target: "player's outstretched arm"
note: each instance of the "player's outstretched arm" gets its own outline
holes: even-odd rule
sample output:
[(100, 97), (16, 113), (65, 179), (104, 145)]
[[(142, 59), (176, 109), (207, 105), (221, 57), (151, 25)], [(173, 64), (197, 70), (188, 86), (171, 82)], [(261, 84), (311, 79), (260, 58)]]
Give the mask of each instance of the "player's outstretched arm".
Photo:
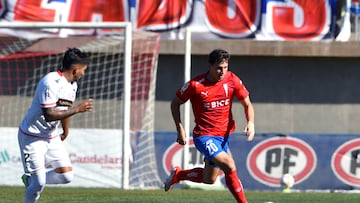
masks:
[(91, 112), (93, 109), (93, 99), (88, 99), (86, 100), (81, 102), (75, 106), (68, 109), (69, 110), (60, 111), (56, 109), (56, 107), (47, 108), (43, 108), (43, 111), (45, 119), (48, 122), (65, 119), (75, 114), (80, 113), (87, 112)]

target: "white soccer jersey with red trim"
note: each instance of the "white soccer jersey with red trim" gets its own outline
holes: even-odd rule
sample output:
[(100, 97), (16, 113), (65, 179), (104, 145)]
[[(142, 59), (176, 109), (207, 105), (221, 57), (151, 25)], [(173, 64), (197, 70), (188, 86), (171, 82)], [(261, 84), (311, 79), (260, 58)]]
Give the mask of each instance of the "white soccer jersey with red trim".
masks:
[(71, 106), (75, 100), (76, 96), (77, 88), (77, 82), (68, 82), (66, 78), (59, 71), (49, 73), (40, 80), (35, 91), (34, 97), (31, 105), (25, 117), (20, 126), (20, 130), (25, 134), (31, 136), (46, 138), (51, 138), (59, 135), (58, 128), (61, 121), (46, 122), (43, 113), (43, 108), (55, 107), (59, 110), (65, 110)]

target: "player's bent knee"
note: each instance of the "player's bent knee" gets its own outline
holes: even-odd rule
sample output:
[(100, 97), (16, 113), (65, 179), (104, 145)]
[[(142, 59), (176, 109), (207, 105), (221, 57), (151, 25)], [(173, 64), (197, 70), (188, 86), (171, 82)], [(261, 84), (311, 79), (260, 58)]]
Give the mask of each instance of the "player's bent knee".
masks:
[(72, 171), (72, 167), (71, 166), (68, 166), (64, 167), (59, 167), (55, 169), (56, 174), (57, 173), (61, 173), (70, 172)]

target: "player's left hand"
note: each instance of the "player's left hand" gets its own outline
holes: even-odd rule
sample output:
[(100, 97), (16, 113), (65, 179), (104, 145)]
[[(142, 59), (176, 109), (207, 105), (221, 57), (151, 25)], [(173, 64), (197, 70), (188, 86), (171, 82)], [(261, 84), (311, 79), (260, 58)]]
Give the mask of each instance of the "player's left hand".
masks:
[(255, 133), (255, 127), (253, 122), (251, 121), (249, 121), (245, 127), (244, 130), (245, 134), (246, 132), (247, 140), (249, 141), (253, 140)]
[(65, 134), (61, 134), (60, 137), (63, 142), (67, 137), (69, 135)]

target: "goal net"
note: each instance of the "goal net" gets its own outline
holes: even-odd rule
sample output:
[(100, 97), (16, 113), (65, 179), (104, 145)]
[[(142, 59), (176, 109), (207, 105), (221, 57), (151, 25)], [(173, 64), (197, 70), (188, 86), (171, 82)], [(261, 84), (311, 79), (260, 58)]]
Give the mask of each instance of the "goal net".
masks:
[(63, 53), (67, 48), (77, 47), (89, 54), (91, 58), (91, 62), (85, 74), (78, 82), (77, 102), (89, 98), (94, 98), (94, 111), (90, 113), (79, 114), (71, 117), (70, 132), (69, 137), (64, 142), (71, 158), (74, 170), (74, 186), (97, 186), (131, 188), (148, 188), (160, 187), (161, 183), (158, 173), (154, 146), (154, 109), (157, 65), (159, 50), (159, 36), (154, 33), (138, 31), (127, 31), (132, 28), (127, 24), (118, 23), (107, 27), (102, 24), (89, 24), (74, 23), (63, 27), (58, 27), (53, 24), (49, 27), (32, 26), (30, 31), (25, 25), (7, 29), (12, 33), (0, 36), (0, 164), (0, 184), (17, 185), (20, 181), (19, 177), (23, 174), (17, 142), (17, 129), (31, 102), (37, 83), (46, 73), (57, 70), (61, 64)]

